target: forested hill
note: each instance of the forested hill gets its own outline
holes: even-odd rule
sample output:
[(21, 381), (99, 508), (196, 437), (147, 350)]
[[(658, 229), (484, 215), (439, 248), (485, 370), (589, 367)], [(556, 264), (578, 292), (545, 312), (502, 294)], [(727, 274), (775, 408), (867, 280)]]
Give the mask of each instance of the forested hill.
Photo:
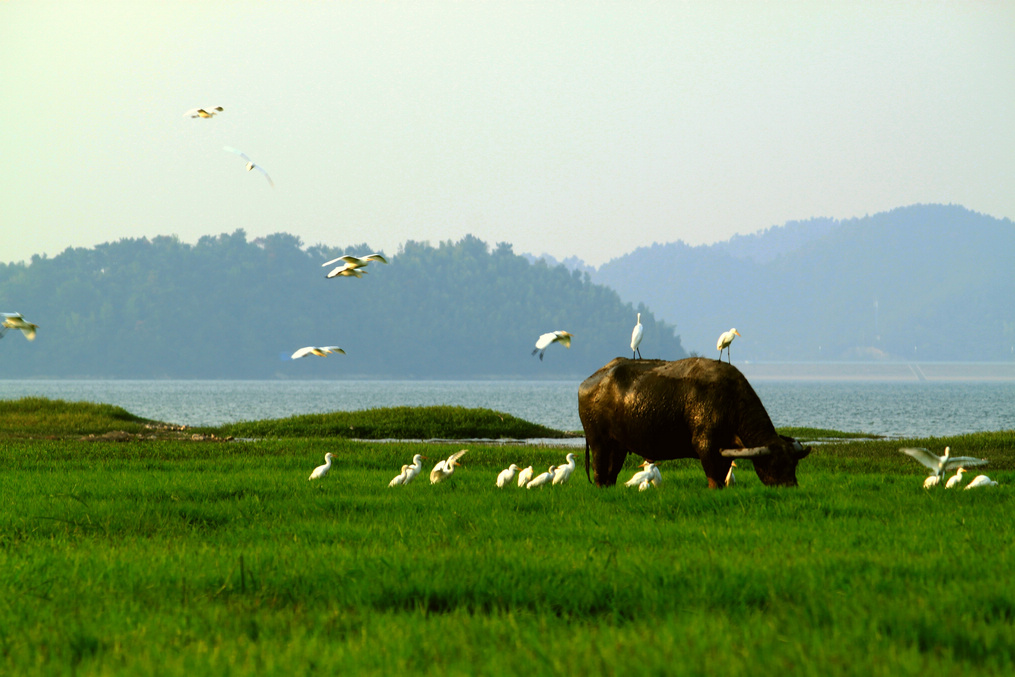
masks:
[[(672, 326), (657, 321), (645, 307), (622, 303), (616, 292), (564, 267), (529, 262), (503, 243), (492, 249), (474, 237), (438, 245), (408, 242), (384, 264), (371, 262), (364, 277), (325, 279), (324, 262), (346, 253), (361, 255), (374, 252), (366, 243), (342, 249), (318, 246), (304, 247), (297, 237), (283, 233), (250, 241), (242, 230), (185, 244), (174, 237), (127, 239), (86, 249), (69, 249), (54, 258), (34, 257), (30, 263), (0, 264), (0, 312), (19, 312), (40, 327), (34, 343), (12, 330), (0, 342), (0, 361), (4, 377), (184, 378), (334, 378), (355, 377), (406, 378), (563, 377), (586, 376), (616, 356), (628, 354), (631, 331), (640, 310), (645, 328), (643, 356), (676, 359), (686, 356)], [(538, 335), (561, 328), (575, 335), (571, 349), (552, 345), (541, 362), (530, 354)], [(292, 351), (307, 345), (339, 345), (348, 354), (290, 360)]]
[(914, 205), (862, 218), (839, 221), (820, 219), (795, 223), (708, 246), (692, 247), (680, 242), (639, 249), (603, 265), (592, 278), (617, 290), (624, 299), (636, 298), (650, 306), (658, 317), (674, 324), (686, 350), (712, 356), (719, 333), (735, 326), (742, 335), (732, 346), (733, 360), (882, 360), (1005, 361), (1015, 358), (1015, 224), (952, 205)]

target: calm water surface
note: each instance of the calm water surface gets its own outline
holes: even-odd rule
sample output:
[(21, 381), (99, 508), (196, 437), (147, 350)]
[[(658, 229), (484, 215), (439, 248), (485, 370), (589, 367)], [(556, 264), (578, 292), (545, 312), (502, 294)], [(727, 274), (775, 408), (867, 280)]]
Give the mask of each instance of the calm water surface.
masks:
[[(489, 408), (561, 430), (581, 430), (576, 404), (579, 381), (385, 381), (116, 380), (68, 380), (0, 381), (0, 398), (13, 399), (28, 396), (115, 404), (143, 417), (186, 425), (218, 425), (233, 421), (284, 417), (300, 414), (394, 406), (454, 405)], [(753, 384), (776, 426), (807, 426), (903, 437), (928, 437), (1015, 428), (1015, 382), (782, 381), (760, 380)]]

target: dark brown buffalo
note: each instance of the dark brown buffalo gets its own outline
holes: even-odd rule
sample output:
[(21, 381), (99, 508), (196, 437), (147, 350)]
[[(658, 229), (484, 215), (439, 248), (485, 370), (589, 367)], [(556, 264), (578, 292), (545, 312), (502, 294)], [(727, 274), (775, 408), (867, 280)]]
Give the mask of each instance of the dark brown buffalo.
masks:
[(691, 358), (675, 361), (616, 358), (584, 381), (579, 387), (579, 412), (586, 436), (586, 471), (588, 475), (590, 449), (595, 482), (599, 486), (614, 486), (628, 452), (655, 461), (683, 458), (699, 458), (711, 488), (722, 488), (732, 461), (737, 458), (750, 458), (760, 479), (767, 485), (797, 486), (795, 471), (798, 461), (810, 453), (795, 440), (778, 434), (758, 396), (740, 371), (730, 364), (707, 358)]

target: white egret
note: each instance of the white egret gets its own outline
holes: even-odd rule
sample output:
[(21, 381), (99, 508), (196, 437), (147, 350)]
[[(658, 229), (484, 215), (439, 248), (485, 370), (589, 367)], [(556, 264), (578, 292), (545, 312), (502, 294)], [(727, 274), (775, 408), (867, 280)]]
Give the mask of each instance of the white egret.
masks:
[(982, 474), (977, 476), (964, 487), (966, 490), (974, 488), (993, 486), (998, 486), (998, 482), (992, 480), (987, 476)]
[(323, 357), (333, 353), (337, 353), (346, 354), (344, 350), (337, 346), (326, 346), (322, 347), (308, 346), (297, 350), (292, 354), (291, 359), (299, 359), (311, 354)]
[(220, 105), (209, 109), (200, 108), (196, 108), (189, 110), (183, 114), (183, 117), (198, 118), (209, 118), (213, 117), (218, 113), (224, 110)]
[(519, 468), (516, 464), (511, 464), (508, 468), (501, 471), (496, 480), (496, 486), (502, 488), (514, 481)]
[(519, 487), (525, 487), (532, 478), (533, 476), (534, 470), (532, 465), (531, 465), (519, 471), (517, 481)]
[(538, 475), (533, 478), (525, 485), (527, 489), (537, 488), (551, 483), (554, 475), (555, 467), (551, 465), (547, 471)]
[(645, 469), (634, 474), (624, 485), (630, 487), (639, 485), (642, 481), (649, 481), (656, 485), (661, 482), (661, 478), (654, 464), (647, 460), (637, 467)]
[(325, 464), (319, 466), (314, 469), (309, 478), (311, 480), (318, 479), (322, 477), (330, 470), (334, 456), (330, 451), (325, 456)]
[(234, 148), (225, 145), (224, 150), (238, 155), (247, 161), (246, 170), (249, 171), (256, 169), (264, 175), (271, 186), (274, 187), (274, 183), (264, 168), (255, 163), (244, 153)]
[(563, 484), (567, 482), (575, 468), (575, 453), (568, 453), (566, 456), (566, 465), (557, 466), (552, 481), (553, 485)]
[(901, 448), (900, 452), (907, 454), (931, 470), (934, 476), (938, 477), (939, 481), (948, 471), (956, 469), (961, 466), (979, 466), (987, 464), (988, 460), (971, 457), (959, 457), (951, 456), (950, 447), (946, 447), (944, 455), (938, 456), (924, 448)]
[(717, 350), (719, 350), (719, 360), (721, 361), (722, 350), (723, 352), (724, 348), (727, 352), (728, 360), (730, 358), (729, 351), (730, 346), (736, 336), (741, 336), (735, 328), (731, 328), (730, 330), (721, 334), (717, 342)]
[(421, 472), (422, 466), (422, 459), (428, 458), (420, 454), (415, 454), (411, 465), (407, 466), (406, 472), (406, 476), (403, 482), (403, 485), (407, 485)]
[(646, 491), (654, 486), (650, 480), (646, 479), (641, 482), (638, 486), (639, 491)]
[(330, 279), (338, 276), (360, 278), (364, 275), (368, 274), (368, 271), (359, 269), (358, 267), (345, 264), (335, 268), (326, 274), (326, 279)]
[(358, 257), (350, 255), (344, 255), (322, 264), (322, 268), (336, 263), (342, 260), (349, 268), (357, 268), (366, 266), (370, 261), (376, 261), (387, 264), (387, 259), (381, 254), (374, 253), (363, 257)]
[(640, 312), (637, 315), (637, 323), (633, 329), (631, 339), (632, 359), (635, 359), (635, 354), (641, 360), (640, 348), (639, 347), (643, 337), (644, 329), (640, 321)]
[(962, 479), (962, 475), (968, 471), (963, 467), (959, 467), (955, 475), (948, 479), (945, 485), (945, 488), (948, 489), (955, 487), (957, 485), (961, 484)]
[(939, 485), (940, 481), (940, 476), (933, 474), (924, 479), (923, 486), (926, 489), (930, 489)]
[(456, 465), (462, 465), (457, 461), (461, 456), (465, 454), (468, 450), (463, 449), (449, 456), (446, 460), (440, 460), (430, 472), (430, 478), (431, 484), (441, 483), (453, 474)]
[(559, 342), (569, 349), (571, 345), (572, 334), (566, 331), (560, 330), (543, 334), (539, 337), (535, 345), (535, 348), (532, 352), (532, 356), (539, 352), (539, 359), (542, 360), (546, 348), (554, 342)]
[(728, 487), (735, 485), (736, 481), (734, 473), (734, 469), (736, 465), (735, 461), (733, 461), (728, 471), (727, 475), (725, 479), (725, 486)]
[(407, 476), (407, 471), (410, 466), (406, 465), (402, 465), (401, 468), (400, 473), (390, 481), (388, 486), (391, 487), (397, 486), (405, 484)]
[(17, 329), (22, 331), (27, 340), (32, 341), (35, 339), (38, 325), (29, 322), (19, 313), (15, 312), (13, 313), (0, 313), (1, 320), (0, 321), (0, 338), (4, 335), (8, 329)]

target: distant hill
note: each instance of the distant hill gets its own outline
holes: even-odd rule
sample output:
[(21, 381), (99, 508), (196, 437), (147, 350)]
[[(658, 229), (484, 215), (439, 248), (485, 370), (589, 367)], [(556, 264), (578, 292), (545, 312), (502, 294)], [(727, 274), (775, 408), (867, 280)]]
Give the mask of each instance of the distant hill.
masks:
[[(370, 263), (366, 277), (327, 279), (321, 264), (346, 252), (336, 248), (304, 247), (296, 236), (280, 233), (251, 241), (240, 231), (201, 238), (194, 246), (170, 237), (127, 239), (90, 248), (69, 249), (53, 258), (35, 256), (30, 263), (0, 264), (0, 311), (20, 312), (39, 327), (38, 338), (30, 343), (14, 330), (0, 341), (2, 377), (187, 378), (389, 378), (584, 377), (618, 355), (625, 355), (638, 311), (647, 333), (641, 350), (647, 356), (677, 359), (685, 355), (673, 326), (657, 321), (647, 307), (622, 302), (615, 291), (592, 282), (587, 275), (541, 261), (531, 264), (504, 243), (492, 249), (473, 236), (435, 246), (410, 241), (385, 264)], [(550, 346), (542, 362), (529, 354), (539, 334), (561, 328), (574, 333), (573, 347)], [(307, 345), (340, 345), (348, 354), (290, 360), (292, 351)], [(361, 254), (373, 251), (367, 244), (349, 246), (348, 251)]]
[(916, 205), (861, 218), (839, 221), (823, 219), (791, 223), (714, 245), (694, 247), (679, 242), (642, 248), (606, 263), (591, 278), (617, 290), (621, 298), (646, 304), (662, 319), (675, 324), (686, 350), (714, 356), (718, 334), (734, 326), (743, 334), (733, 344), (733, 361), (742, 360), (891, 360), (994, 361), (1015, 359), (1015, 227), (1010, 219), (997, 219), (956, 206)]

